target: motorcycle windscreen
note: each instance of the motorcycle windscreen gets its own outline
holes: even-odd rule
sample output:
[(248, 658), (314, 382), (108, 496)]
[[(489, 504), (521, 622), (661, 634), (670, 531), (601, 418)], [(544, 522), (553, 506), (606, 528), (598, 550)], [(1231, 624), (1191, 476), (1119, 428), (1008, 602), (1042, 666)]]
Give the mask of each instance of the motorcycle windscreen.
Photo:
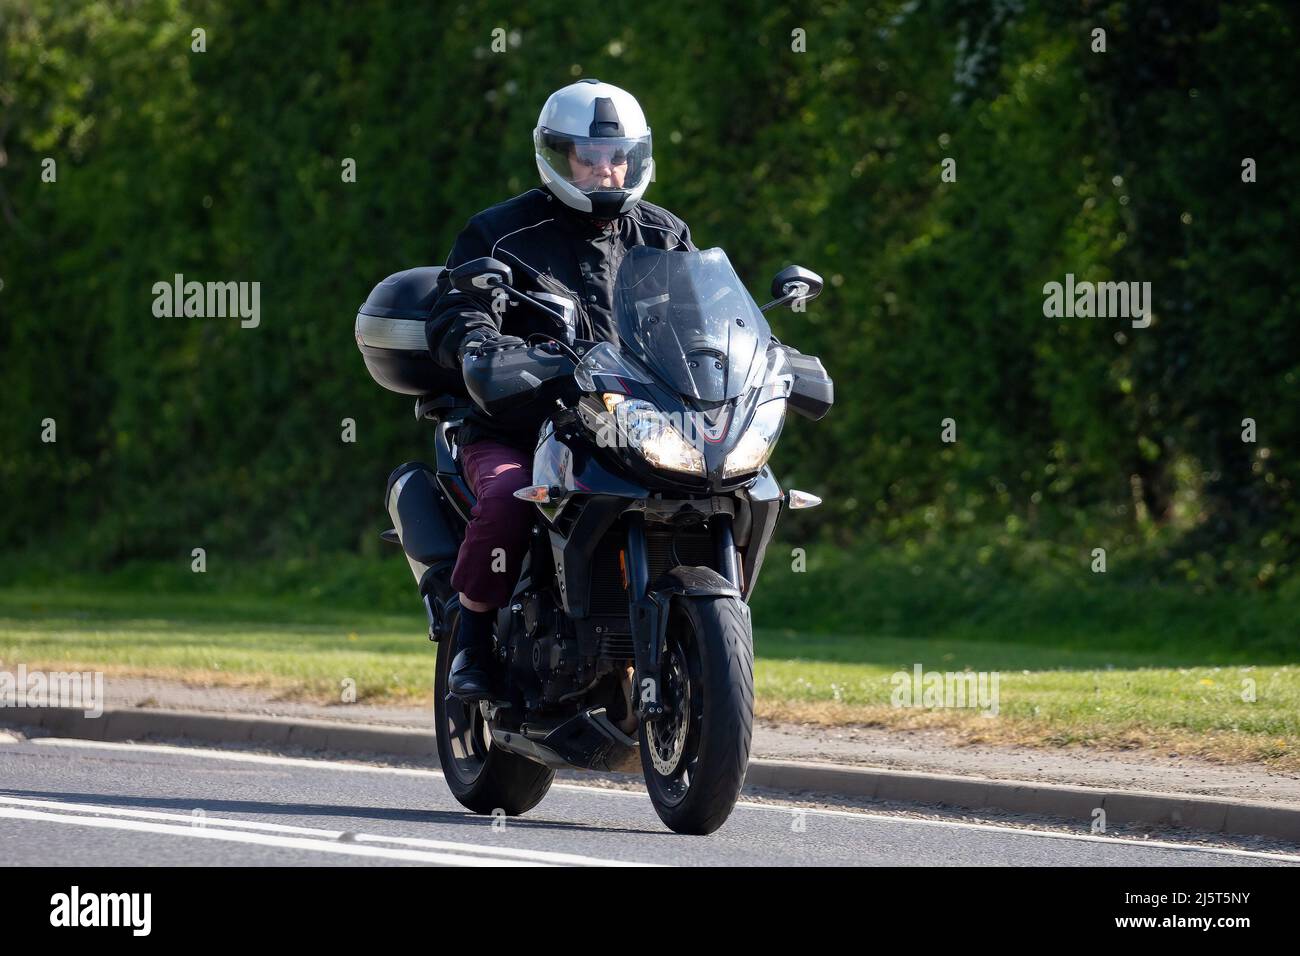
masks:
[(704, 402), (721, 402), (740, 396), (757, 364), (763, 364), (771, 334), (768, 324), (721, 249), (692, 252), (671, 252), (640, 246), (631, 249), (620, 266), (614, 292), (615, 323), (620, 350), (635, 357), (680, 394)]

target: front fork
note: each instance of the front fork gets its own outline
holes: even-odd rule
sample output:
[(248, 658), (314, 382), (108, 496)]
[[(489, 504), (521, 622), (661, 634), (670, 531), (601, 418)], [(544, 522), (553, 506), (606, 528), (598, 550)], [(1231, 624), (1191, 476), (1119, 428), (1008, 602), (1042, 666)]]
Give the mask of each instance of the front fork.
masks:
[[(667, 712), (662, 700), (661, 666), (666, 643), (667, 625), (672, 595), (683, 591), (673, 588), (651, 591), (644, 513), (631, 511), (627, 516), (627, 534), (625, 561), (636, 674), (633, 687), (636, 713), (641, 720), (653, 720)], [(723, 578), (738, 592), (743, 591), (731, 515), (719, 512), (708, 519), (713, 534), (717, 566)]]

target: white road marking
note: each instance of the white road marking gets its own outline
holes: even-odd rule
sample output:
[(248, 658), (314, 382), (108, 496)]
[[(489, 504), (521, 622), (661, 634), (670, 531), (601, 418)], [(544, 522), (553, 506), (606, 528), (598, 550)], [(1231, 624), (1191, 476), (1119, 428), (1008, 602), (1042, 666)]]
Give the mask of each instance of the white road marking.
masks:
[[(1136, 839), (1087, 834), (1074, 834), (1016, 826), (922, 819), (848, 810), (794, 807), (738, 801), (737, 808), (790, 814), (794, 809), (802, 810), (810, 816), (821, 816), (863, 821), (894, 823), (973, 830), (1034, 837), (1115, 844), (1131, 847), (1155, 848), (1300, 863), (1300, 855)], [(46, 746), (150, 752), (239, 762), (302, 767), (334, 771), (376, 773), (406, 776), (442, 778), (440, 770), (372, 766), (328, 760), (319, 760), (165, 745), (77, 740), (72, 738), (33, 738), (30, 743)], [(553, 789), (589, 794), (603, 794), (648, 800), (644, 791), (597, 787), (567, 783), (555, 783)]]
[(207, 810), (201, 818), (190, 814), (92, 804), (19, 798), (0, 795), (0, 813), (6, 805), (34, 810), (158, 821), (199, 829), (243, 830), (295, 835), (335, 841), (346, 834), (358, 844), (390, 844), (502, 859), (507, 862), (523, 861), (559, 865), (594, 866), (647, 866), (652, 864), (631, 863), (576, 854), (418, 838), (340, 831), (213, 815)]
[(11, 819), (87, 827), (179, 836), (200, 839), (258, 845), (325, 853), (458, 866), (545, 866), (549, 864), (522, 860), (506, 861), (486, 857), (372, 846), (219, 828), (198, 827), (192, 824), (176, 825), (138, 820), (83, 816), (0, 806), (0, 820)]

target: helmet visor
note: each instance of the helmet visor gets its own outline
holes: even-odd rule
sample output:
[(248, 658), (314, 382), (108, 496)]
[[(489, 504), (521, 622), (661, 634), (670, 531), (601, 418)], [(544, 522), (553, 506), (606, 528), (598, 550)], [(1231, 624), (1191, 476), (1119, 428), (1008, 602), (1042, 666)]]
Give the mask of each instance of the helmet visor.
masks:
[(535, 145), (538, 153), (550, 168), (557, 179), (562, 179), (584, 193), (636, 189), (647, 180), (651, 169), (651, 137), (649, 133), (639, 137), (581, 137), (539, 128), (535, 137)]

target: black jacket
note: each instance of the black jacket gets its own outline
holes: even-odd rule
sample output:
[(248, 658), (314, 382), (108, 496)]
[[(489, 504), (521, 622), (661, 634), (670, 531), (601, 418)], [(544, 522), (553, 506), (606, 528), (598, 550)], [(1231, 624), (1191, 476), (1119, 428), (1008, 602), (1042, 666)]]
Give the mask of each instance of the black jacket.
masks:
[[(448, 274), (456, 265), (488, 255), (512, 267), (514, 288), (526, 293), (546, 292), (571, 296), (577, 303), (576, 337), (598, 341), (615, 339), (612, 317), (613, 289), (616, 274), (628, 247), (643, 245), (669, 250), (694, 250), (686, 223), (666, 210), (643, 200), (630, 212), (609, 223), (595, 224), (539, 187), (476, 214), (458, 236), (439, 282), (439, 295), (425, 329), (429, 348), (439, 365), (460, 374), (459, 348), (471, 337), (498, 333), (525, 338), (535, 332), (556, 333), (543, 316), (523, 307), (507, 308), (499, 322), (488, 300), (451, 289)], [(478, 408), (467, 416), (459, 439), (463, 445), (486, 437), (532, 451), (545, 411), (541, 409), (490, 418)]]

